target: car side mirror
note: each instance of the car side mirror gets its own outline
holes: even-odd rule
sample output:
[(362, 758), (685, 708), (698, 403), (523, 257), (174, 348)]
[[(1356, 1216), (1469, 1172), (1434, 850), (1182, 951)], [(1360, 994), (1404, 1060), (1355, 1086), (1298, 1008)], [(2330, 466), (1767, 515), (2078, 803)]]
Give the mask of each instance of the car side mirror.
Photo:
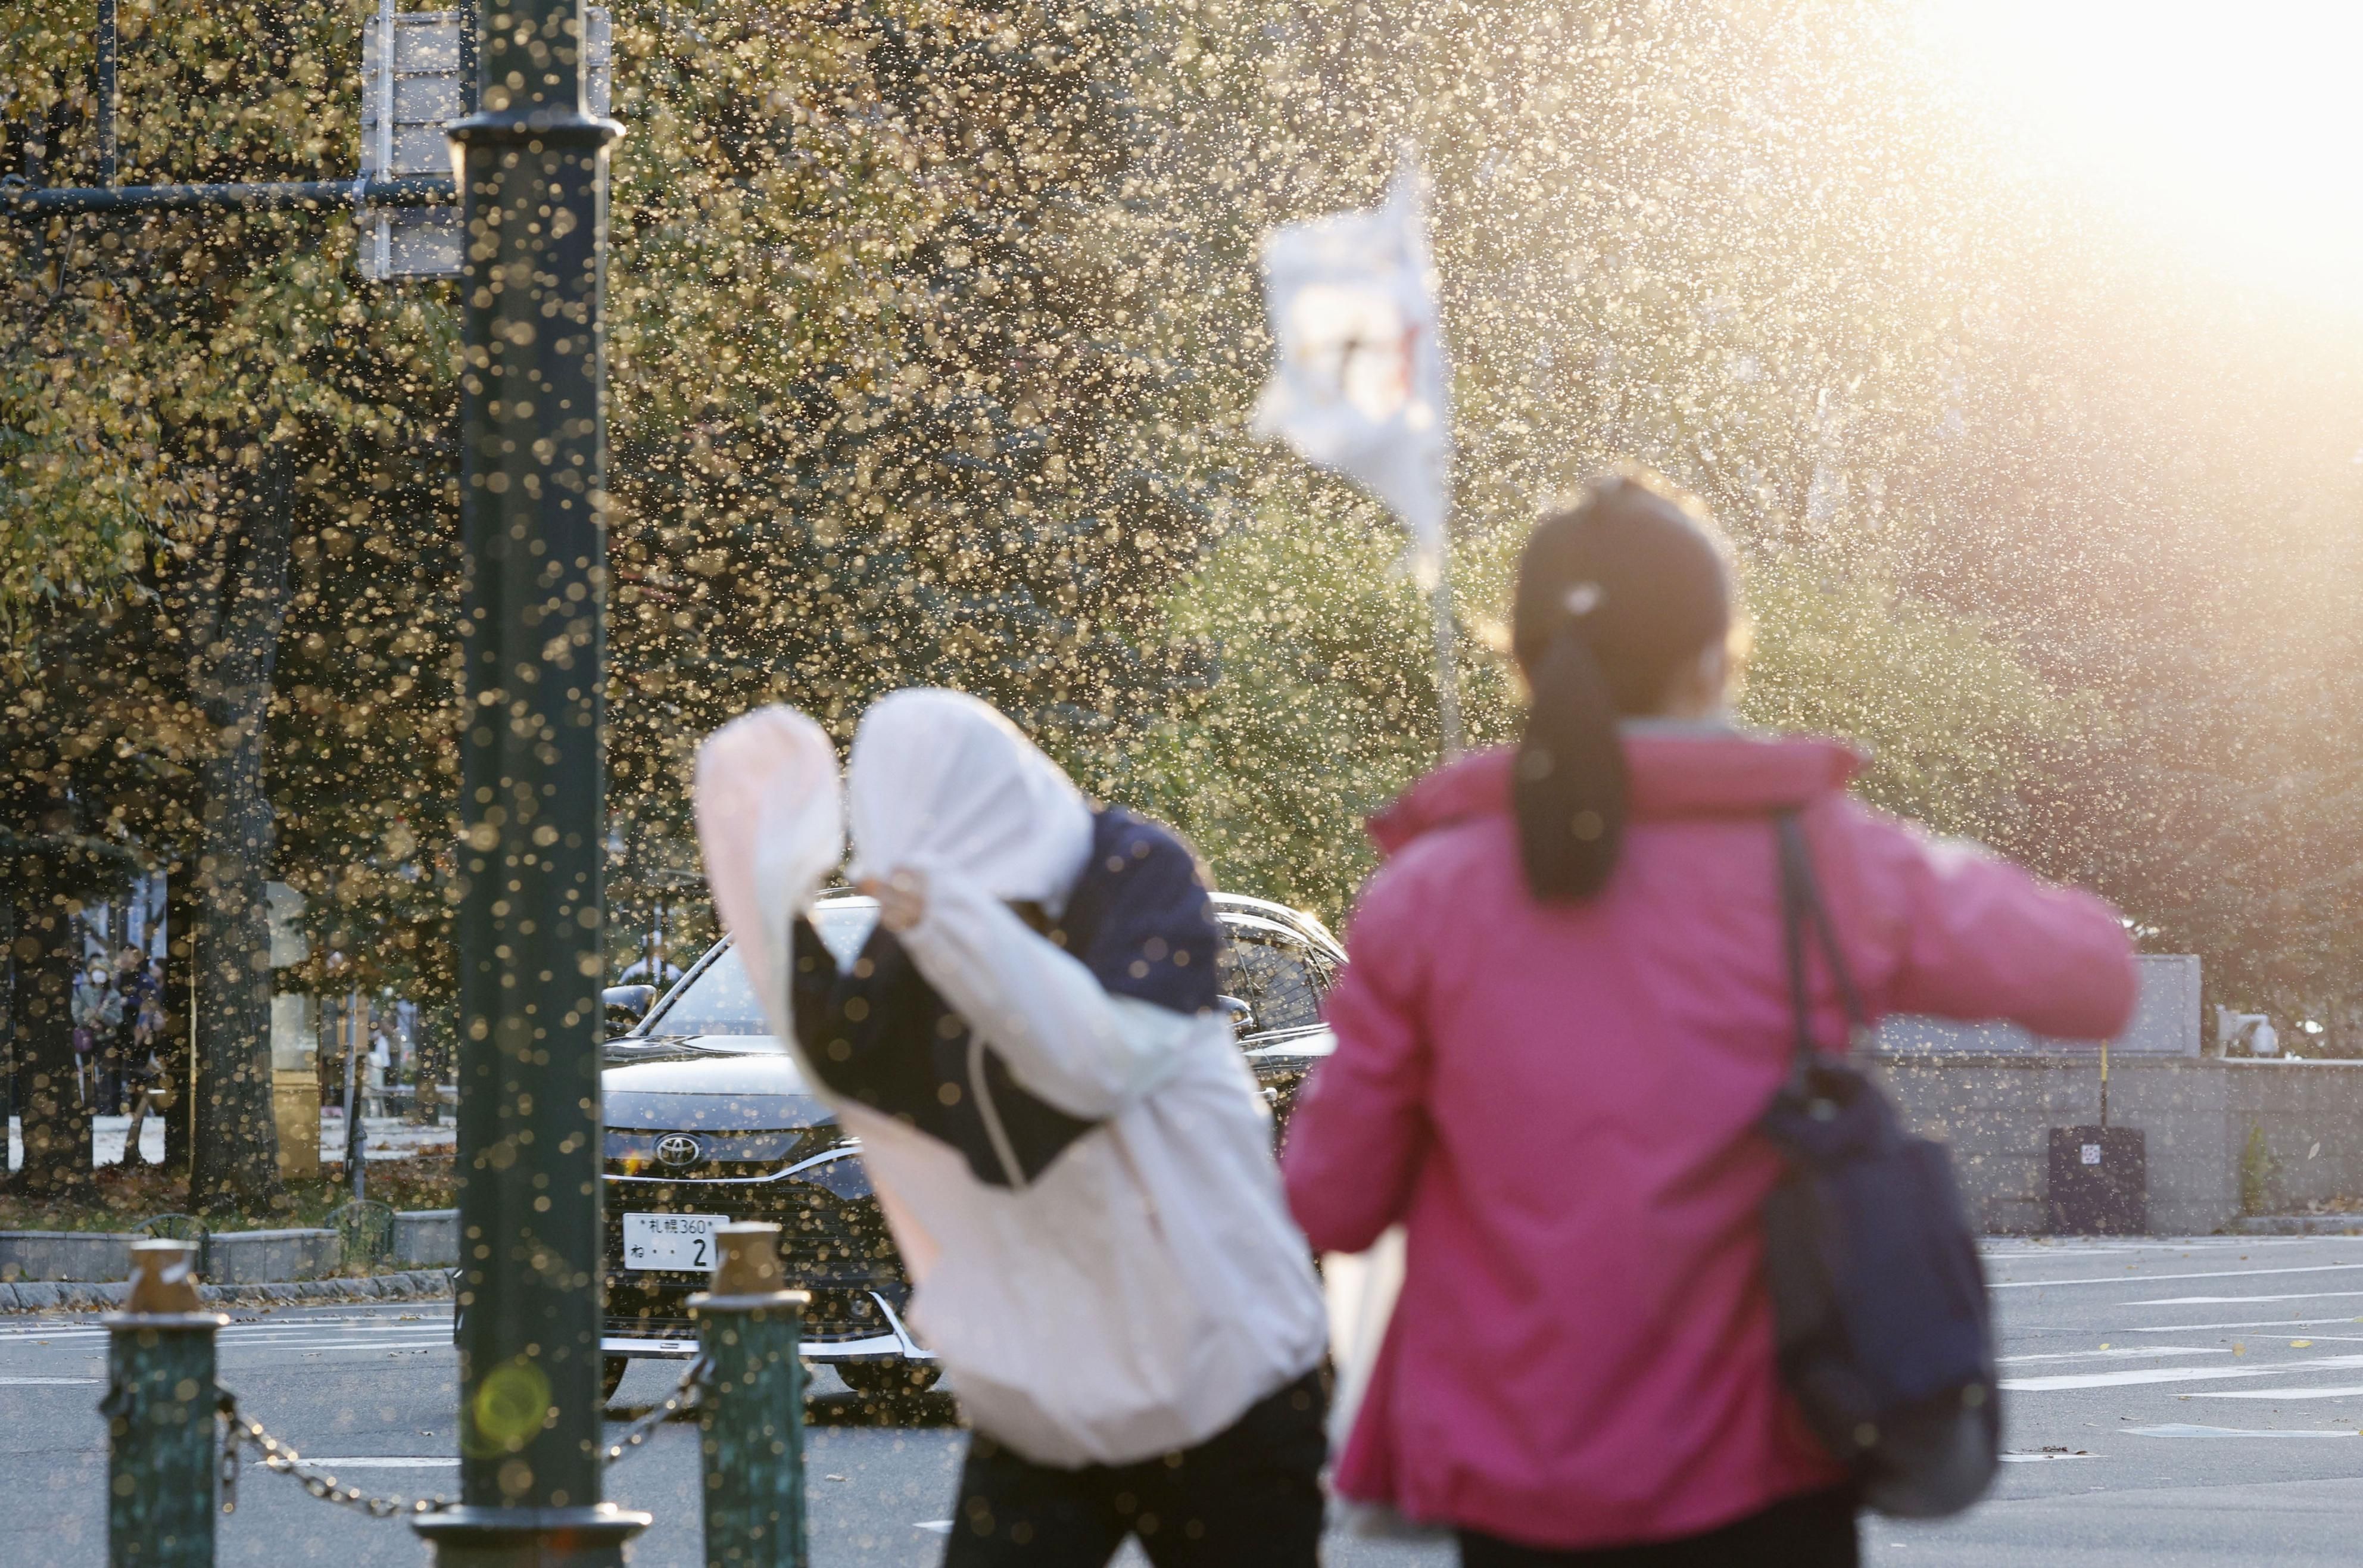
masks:
[(1245, 1000), (1235, 995), (1222, 995), (1216, 997), (1216, 1007), (1227, 1016), (1236, 1032), (1242, 1033), (1250, 1032), (1257, 1027), (1253, 1007)]
[(602, 991), (602, 1003), (609, 1025), (626, 1028), (635, 1026), (645, 1017), (656, 999), (659, 990), (651, 984), (639, 984), (607, 987)]

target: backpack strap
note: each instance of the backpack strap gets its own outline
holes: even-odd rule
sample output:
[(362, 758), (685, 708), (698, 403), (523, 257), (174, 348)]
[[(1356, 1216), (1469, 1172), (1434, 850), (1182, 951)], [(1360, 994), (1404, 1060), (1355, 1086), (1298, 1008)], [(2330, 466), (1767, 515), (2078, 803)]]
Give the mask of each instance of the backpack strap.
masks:
[(1868, 1018), (1819, 890), (1809, 847), (1796, 812), (1785, 811), (1775, 815), (1787, 969), (1792, 1012), (1792, 1071), (1801, 1075), (1812, 1067), (1820, 1051), (1814, 1036), (1806, 949), (1809, 925), (1838, 991), (1852, 1037), (1858, 1039), (1868, 1029)]

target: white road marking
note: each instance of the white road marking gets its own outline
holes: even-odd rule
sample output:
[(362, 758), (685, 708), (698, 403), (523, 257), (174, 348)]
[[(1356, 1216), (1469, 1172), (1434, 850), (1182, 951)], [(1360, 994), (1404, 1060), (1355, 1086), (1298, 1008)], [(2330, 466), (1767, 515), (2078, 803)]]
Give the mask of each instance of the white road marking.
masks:
[(2291, 1341), (2291, 1348), (2302, 1348), (2318, 1343), (2363, 1342), (2363, 1335), (2300, 1334), (2289, 1337)]
[(223, 1343), (266, 1343), (291, 1339), (308, 1339), (330, 1334), (340, 1338), (376, 1340), (451, 1337), (448, 1324), (425, 1327), (405, 1327), (399, 1329), (365, 1329), (355, 1328), (293, 1328), (264, 1333), (239, 1333), (226, 1331), (217, 1337)]
[(2315, 1265), (2251, 1270), (2194, 1272), (2168, 1274), (2143, 1274), (2131, 1273), (2119, 1276), (2096, 1276), (2058, 1280), (2005, 1282), (1991, 1284), (1990, 1289), (2026, 1289), (2107, 1284), (2135, 1284), (2150, 1285), (2187, 1279), (2265, 1276), (2311, 1273), (2363, 1271), (2363, 1263)]
[(2215, 1236), (2119, 1238), (2095, 1237), (2056, 1238), (1988, 1237), (1980, 1248), (1985, 1256), (2015, 1255), (2059, 1258), (2110, 1252), (2171, 1252), (2188, 1255), (2198, 1252), (2236, 1251), (2245, 1253), (2258, 1250), (2349, 1240), (2342, 1235), (2333, 1236)]
[(291, 1319), (276, 1321), (230, 1324), (220, 1332), (227, 1337), (254, 1337), (290, 1333), (310, 1333), (332, 1330), (367, 1334), (448, 1332), (449, 1326), (448, 1318), (430, 1321), (405, 1320), (363, 1321), (360, 1322), (328, 1319)]
[(451, 1337), (448, 1328), (421, 1331), (363, 1333), (348, 1330), (320, 1330), (265, 1336), (220, 1336), (217, 1342), (225, 1347), (276, 1345), (293, 1343), (378, 1343), (449, 1342)]
[(361, 1354), (399, 1354), (410, 1350), (424, 1353), (440, 1347), (440, 1340), (412, 1347), (407, 1346), (391, 1349), (383, 1341), (377, 1343), (341, 1341), (295, 1341), (288, 1343), (259, 1347), (230, 1345), (219, 1347), (223, 1355), (239, 1354), (260, 1356), (271, 1351), (294, 1351), (314, 1355), (327, 1351), (339, 1351)]
[(106, 1380), (101, 1378), (61, 1376), (0, 1376), (0, 1386), (80, 1386), (103, 1385)]
[(457, 1467), (460, 1461), (455, 1456), (441, 1457), (372, 1456), (317, 1458), (306, 1455), (303, 1459), (304, 1465), (327, 1469), (423, 1469)]
[(2000, 1462), (2014, 1463), (2089, 1459), (2097, 1457), (2088, 1452), (2069, 1453), (2065, 1452), (2012, 1452), (2006, 1451), (1998, 1455)]
[(2178, 1423), (2159, 1426), (2121, 1429), (2130, 1435), (2161, 1438), (2209, 1437), (2250, 1438), (2356, 1438), (2363, 1433), (2353, 1429), (2230, 1429)]
[[(290, 1336), (315, 1336), (328, 1332), (362, 1337), (431, 1336), (449, 1337), (449, 1320), (382, 1320), (319, 1318), (262, 1322), (234, 1322), (217, 1332), (217, 1342), (260, 1342)], [(0, 1342), (51, 1342), (105, 1340), (109, 1330), (99, 1325), (77, 1324), (60, 1327), (0, 1327)]]
[(221, 1331), (227, 1336), (251, 1337), (288, 1333), (308, 1333), (330, 1330), (374, 1334), (449, 1331), (449, 1318), (427, 1320), (361, 1320), (290, 1318), (254, 1322), (234, 1322)]
[(2150, 1368), (2124, 1372), (2054, 1375), (2004, 1380), (1999, 1385), (2002, 1389), (2016, 1392), (2038, 1392), (2279, 1375), (2296, 1371), (2363, 1366), (2363, 1353), (2331, 1357), (2303, 1358), (2269, 1364), (2237, 1367), (2213, 1365), (2200, 1367)]
[(2217, 1397), (2283, 1400), (2341, 1398), (2363, 1396), (2363, 1386), (2324, 1387), (2224, 1392), (2221, 1391), (2201, 1391), (2189, 1397)]
[(2138, 1334), (2177, 1334), (2209, 1329), (2293, 1329), (2317, 1326), (2363, 1323), (2363, 1318), (2340, 1317), (2306, 1319), (2245, 1320), (2156, 1327), (2136, 1327), (2113, 1331)]
[[(2145, 1299), (2120, 1304), (2129, 1307), (2205, 1305), (2249, 1305), (2273, 1302), (2363, 1297), (2363, 1292), (2348, 1291), (2245, 1296), (2210, 1296)], [(2158, 1279), (2145, 1283), (2166, 1283)]]
[(2227, 1347), (2203, 1347), (2149, 1346), (2124, 1348), (2107, 1348), (2079, 1351), (2051, 1352), (2000, 1356), (1997, 1361), (2003, 1364), (2012, 1364), (2073, 1360), (2168, 1357), (2180, 1355), (2216, 1355), (2232, 1353)]
[(953, 1520), (948, 1518), (939, 1520), (919, 1521), (915, 1522), (914, 1528), (941, 1535), (949, 1536), (953, 1529)]

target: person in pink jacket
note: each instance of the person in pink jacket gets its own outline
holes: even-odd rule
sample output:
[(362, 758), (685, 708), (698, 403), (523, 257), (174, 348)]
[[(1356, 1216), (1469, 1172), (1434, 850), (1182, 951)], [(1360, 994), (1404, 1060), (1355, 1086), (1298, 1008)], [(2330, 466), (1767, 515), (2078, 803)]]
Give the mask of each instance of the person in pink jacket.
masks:
[[(1773, 815), (1798, 813), (1846, 955), (1869, 1010), (2013, 1020), (2048, 1037), (2104, 1039), (2129, 1019), (2136, 982), (2124, 925), (2107, 904), (1867, 808), (1845, 793), (1862, 759), (1842, 743), (1743, 731), (1725, 713), (1733, 615), (1727, 552), (1711, 519), (1659, 480), (1636, 475), (1598, 481), (1581, 503), (1539, 523), (1524, 553), (1514, 608), (1514, 651), (1531, 694), (1523, 743), (1443, 766), (1370, 824), (1387, 861), (1367, 886), (1348, 934), (1349, 962), (1326, 1006), (1337, 1045), (1297, 1105), (1282, 1162), (1292, 1211), (1317, 1250), (1359, 1252), (1399, 1222), (1408, 1237), (1403, 1286), (1332, 1483), (1337, 1494), (1458, 1530), (1466, 1568), (1551, 1563), (1815, 1565), (1856, 1562), (1855, 1505), (1843, 1470), (1817, 1447), (1784, 1392), (1775, 1362), (1758, 1226), (1779, 1157), (1753, 1128), (1788, 1069), (1792, 1026), (1781, 938)], [(1844, 1040), (1846, 1018), (1830, 976), (1815, 968), (1818, 1038)]]

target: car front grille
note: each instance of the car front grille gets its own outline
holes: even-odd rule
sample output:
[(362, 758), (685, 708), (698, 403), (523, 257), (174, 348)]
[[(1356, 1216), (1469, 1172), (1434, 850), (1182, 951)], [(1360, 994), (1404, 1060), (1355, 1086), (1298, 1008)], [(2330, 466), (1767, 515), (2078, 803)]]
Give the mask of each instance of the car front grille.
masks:
[[(849, 1159), (810, 1167), (810, 1180), (790, 1175), (772, 1180), (621, 1180), (612, 1169), (606, 1185), (604, 1251), (609, 1333), (686, 1338), (693, 1335), (685, 1299), (709, 1284), (704, 1274), (688, 1271), (627, 1269), (624, 1265), (621, 1217), (627, 1212), (718, 1215), (735, 1221), (768, 1221), (781, 1225), (780, 1245), (788, 1286), (813, 1293), (804, 1328), (807, 1340), (862, 1338), (890, 1331), (869, 1292), (881, 1292), (898, 1310), (908, 1295), (901, 1262), (876, 1203)], [(770, 1175), (769, 1160), (748, 1175)]]

